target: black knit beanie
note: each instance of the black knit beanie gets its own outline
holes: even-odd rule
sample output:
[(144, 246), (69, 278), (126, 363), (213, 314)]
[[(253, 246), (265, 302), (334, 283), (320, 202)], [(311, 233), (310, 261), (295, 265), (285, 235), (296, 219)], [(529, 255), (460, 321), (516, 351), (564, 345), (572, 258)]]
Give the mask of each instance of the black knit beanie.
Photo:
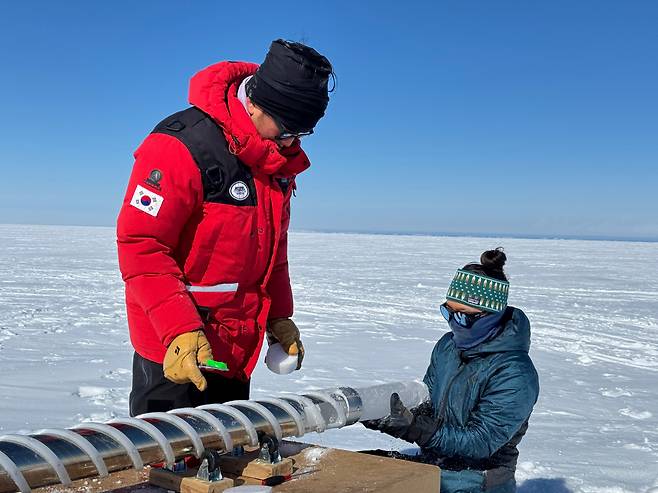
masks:
[(273, 41), (264, 61), (247, 84), (246, 88), (248, 97), (257, 105), (283, 125), (288, 132), (310, 132), (324, 114), (329, 100), (328, 93), (328, 80), (333, 71), (329, 60), (312, 48), (300, 43), (279, 39)]

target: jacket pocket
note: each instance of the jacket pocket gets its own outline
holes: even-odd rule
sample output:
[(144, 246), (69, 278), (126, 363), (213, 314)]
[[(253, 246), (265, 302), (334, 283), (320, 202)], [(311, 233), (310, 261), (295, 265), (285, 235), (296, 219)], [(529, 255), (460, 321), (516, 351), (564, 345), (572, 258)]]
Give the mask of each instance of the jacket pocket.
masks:
[(446, 470), (441, 470), (440, 493), (479, 493), (485, 491), (485, 476), (483, 472), (474, 470), (465, 469), (460, 471)]
[(209, 324), (206, 329), (206, 334), (210, 342), (213, 354), (215, 360), (226, 362), (229, 370), (226, 375), (228, 377), (233, 377), (241, 375), (259, 343), (259, 334), (255, 320), (243, 320), (228, 318), (224, 318)]
[(256, 222), (256, 215), (257, 211), (255, 207), (240, 207), (223, 204), (209, 203), (203, 203), (203, 217), (194, 230), (185, 233), (193, 235), (193, 240), (187, 252), (184, 267), (186, 278), (199, 282), (211, 281), (219, 277), (243, 280), (245, 271), (252, 269), (257, 259), (259, 237)]

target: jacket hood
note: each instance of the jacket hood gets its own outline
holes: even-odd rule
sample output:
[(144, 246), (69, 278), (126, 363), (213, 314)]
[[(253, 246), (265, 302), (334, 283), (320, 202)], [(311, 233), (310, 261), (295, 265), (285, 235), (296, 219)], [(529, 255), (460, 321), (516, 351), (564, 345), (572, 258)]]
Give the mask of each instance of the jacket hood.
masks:
[(507, 308), (513, 310), (512, 317), (508, 319), (503, 328), (494, 338), (484, 342), (473, 348), (467, 350), (462, 353), (463, 357), (470, 358), (485, 354), (518, 351), (528, 353), (530, 346), (530, 324), (528, 318), (522, 310), (512, 307)]
[(189, 102), (212, 117), (223, 130), (231, 152), (252, 169), (268, 174), (287, 176), (299, 174), (310, 166), (309, 160), (297, 141), (289, 147), (280, 149), (274, 141), (262, 138), (259, 134), (244, 107), (237, 97), (237, 90), (243, 79), (256, 72), (258, 64), (245, 62), (219, 62), (200, 71), (191, 78), (189, 93)]

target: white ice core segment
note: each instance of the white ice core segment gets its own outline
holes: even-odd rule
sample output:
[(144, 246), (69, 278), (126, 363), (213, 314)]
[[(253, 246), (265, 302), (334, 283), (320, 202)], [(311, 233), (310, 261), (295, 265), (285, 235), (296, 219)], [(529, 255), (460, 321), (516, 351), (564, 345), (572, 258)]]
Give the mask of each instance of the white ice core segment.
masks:
[(398, 393), (405, 406), (410, 409), (421, 404), (429, 399), (429, 392), (427, 387), (423, 382), (417, 381), (411, 381), (407, 382), (396, 382), (361, 388), (353, 389), (360, 395), (362, 407), (359, 421), (381, 418), (390, 415), (390, 397), (393, 392)]

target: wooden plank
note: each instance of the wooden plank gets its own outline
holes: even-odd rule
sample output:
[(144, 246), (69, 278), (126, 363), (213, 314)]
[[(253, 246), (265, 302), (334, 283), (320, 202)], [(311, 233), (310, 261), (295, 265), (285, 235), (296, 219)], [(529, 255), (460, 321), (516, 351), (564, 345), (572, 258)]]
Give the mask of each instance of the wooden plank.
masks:
[(292, 480), (272, 488), (275, 493), (332, 493), (336, 492), (347, 493), (398, 493), (402, 492), (425, 493), (438, 493), (440, 489), (440, 469), (436, 466), (336, 449), (283, 442), (280, 454), (293, 459), (295, 468)]
[(279, 462), (274, 464), (258, 460), (258, 452), (254, 453), (249, 453), (242, 456), (235, 456), (225, 455), (220, 457), (220, 468), (223, 473), (231, 475), (254, 478), (255, 479), (265, 479), (274, 476), (282, 475), (285, 476), (292, 474), (293, 470), (293, 460), (285, 458)]
[(204, 481), (195, 477), (197, 470), (191, 470), (180, 473), (175, 473), (165, 469), (151, 469), (149, 476), (149, 483), (162, 488), (175, 491), (182, 493), (220, 493), (234, 486), (234, 480), (227, 478), (212, 482)]
[(181, 485), (180, 493), (220, 493), (234, 486), (234, 480), (227, 478), (217, 481), (209, 482), (194, 478), (183, 478)]
[(265, 479), (274, 476), (279, 476), (277, 475), (286, 476), (291, 475), (293, 471), (293, 462), (290, 458), (285, 458), (275, 464), (268, 463), (256, 460), (256, 461), (249, 462), (240, 475), (257, 479)]

